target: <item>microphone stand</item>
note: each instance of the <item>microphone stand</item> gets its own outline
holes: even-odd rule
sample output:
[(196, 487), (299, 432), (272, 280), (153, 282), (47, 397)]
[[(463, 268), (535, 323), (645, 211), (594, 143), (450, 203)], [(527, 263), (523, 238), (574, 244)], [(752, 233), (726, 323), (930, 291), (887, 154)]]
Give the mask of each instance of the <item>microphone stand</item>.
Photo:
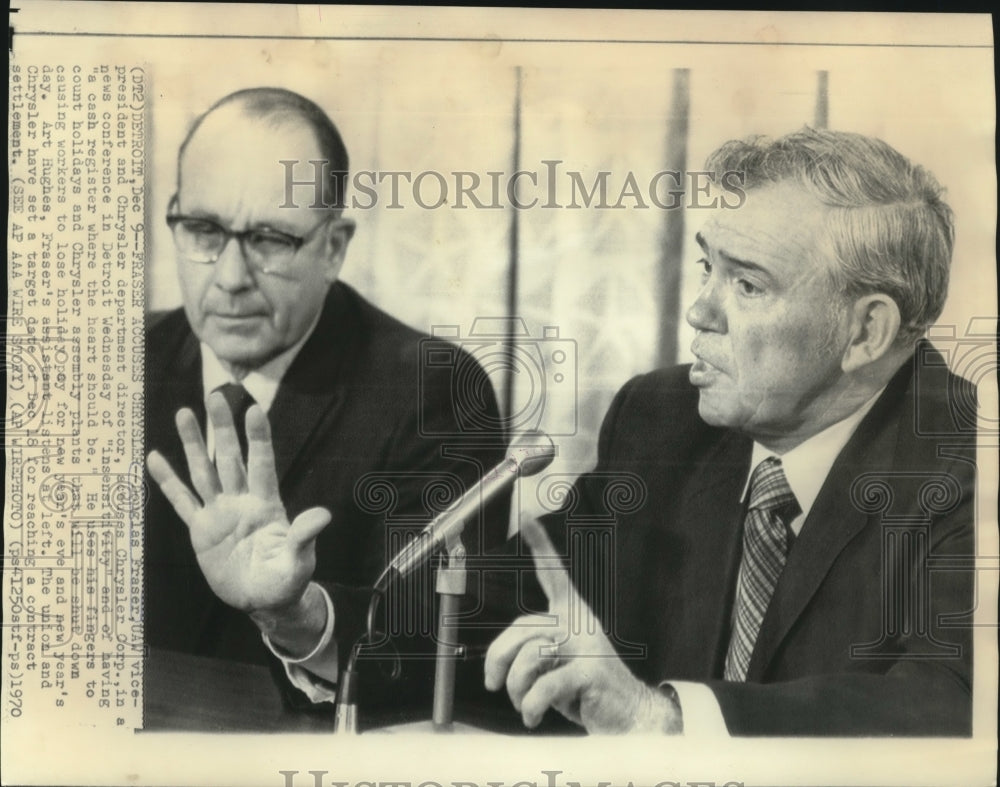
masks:
[(465, 595), (467, 582), (466, 551), (458, 532), (445, 538), (446, 554), (444, 564), (438, 569), (436, 581), (436, 592), (439, 598), (437, 646), (432, 718), (434, 731), (438, 733), (449, 733), (453, 731), (453, 718), (455, 687), (456, 660), (464, 655), (464, 646), (459, 644), (457, 619), (461, 598)]
[[(466, 550), (461, 541), (460, 532), (449, 533), (445, 540), (446, 552), (443, 565), (437, 571), (436, 590), (439, 600), (432, 720), (434, 731), (438, 733), (449, 733), (453, 731), (453, 716), (455, 689), (456, 663), (465, 653), (465, 648), (458, 641), (458, 617), (461, 599), (465, 595), (467, 584)], [(335, 712), (335, 733), (353, 735), (358, 734), (358, 711), (357, 707), (358, 681), (356, 661), (363, 646), (373, 636), (372, 616), (382, 593), (375, 592), (369, 604), (369, 633), (361, 637), (353, 648), (347, 665), (340, 675), (340, 689)]]
[(529, 432), (520, 436), (508, 451), (506, 459), (486, 474), (475, 488), (469, 490), (430, 523), (419, 536), (405, 546), (389, 564), (375, 583), (367, 614), (367, 632), (354, 645), (347, 665), (341, 673), (340, 690), (337, 703), (335, 731), (350, 734), (357, 733), (358, 658), (362, 649), (375, 641), (374, 617), (379, 603), (392, 583), (408, 576), (414, 568), (431, 559), (443, 542), (446, 551), (445, 564), (439, 568), (436, 580), (436, 592), (439, 597), (438, 628), (432, 722), (436, 732), (452, 732), (455, 687), (456, 661), (466, 653), (458, 641), (458, 621), (461, 597), (465, 594), (467, 581), (466, 552), (459, 536), (465, 524), (489, 499), (503, 491), (520, 477), (534, 475), (549, 465), (556, 454), (556, 448), (549, 436), (539, 432)]

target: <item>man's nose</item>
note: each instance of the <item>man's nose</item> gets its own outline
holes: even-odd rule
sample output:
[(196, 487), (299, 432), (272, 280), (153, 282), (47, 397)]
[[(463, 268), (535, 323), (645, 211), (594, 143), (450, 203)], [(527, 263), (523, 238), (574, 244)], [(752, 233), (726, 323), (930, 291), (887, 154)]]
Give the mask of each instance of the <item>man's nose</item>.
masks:
[(714, 277), (709, 279), (702, 288), (698, 296), (686, 312), (686, 319), (690, 326), (700, 331), (725, 332), (726, 326), (725, 315)]
[(253, 272), (243, 252), (242, 245), (237, 238), (229, 238), (214, 265), (214, 284), (227, 292), (237, 292), (254, 286)]

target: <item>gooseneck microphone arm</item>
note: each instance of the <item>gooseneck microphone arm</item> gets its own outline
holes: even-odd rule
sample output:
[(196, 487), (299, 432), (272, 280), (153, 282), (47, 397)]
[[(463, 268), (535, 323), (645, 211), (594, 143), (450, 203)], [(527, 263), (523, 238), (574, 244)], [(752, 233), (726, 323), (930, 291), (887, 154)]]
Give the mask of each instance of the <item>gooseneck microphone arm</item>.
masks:
[(504, 460), (482, 477), (480, 481), (428, 524), (421, 533), (398, 552), (375, 583), (367, 614), (367, 631), (352, 648), (348, 662), (341, 675), (336, 714), (336, 732), (357, 733), (357, 659), (362, 648), (377, 641), (374, 625), (376, 608), (394, 582), (407, 576), (432, 558), (434, 554), (448, 544), (457, 542), (467, 520), (472, 518), (493, 499), (512, 486), (518, 478), (536, 474), (550, 465), (556, 454), (556, 448), (549, 436), (540, 432), (529, 432), (520, 436), (510, 447)]
[(513, 485), (517, 478), (534, 475), (548, 466), (557, 452), (550, 436), (540, 432), (527, 432), (510, 447), (504, 460), (483, 476), (481, 480), (431, 522), (393, 558), (375, 584), (376, 592), (383, 592), (397, 579), (403, 579), (429, 560), (445, 544), (446, 540), (462, 532), (466, 521), (473, 517), (494, 498)]

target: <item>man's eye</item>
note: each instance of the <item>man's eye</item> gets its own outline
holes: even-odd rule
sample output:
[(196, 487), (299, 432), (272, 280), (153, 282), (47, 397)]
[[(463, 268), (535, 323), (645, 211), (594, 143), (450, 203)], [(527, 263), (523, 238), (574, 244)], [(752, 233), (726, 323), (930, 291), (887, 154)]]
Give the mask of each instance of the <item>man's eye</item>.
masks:
[(296, 249), (295, 239), (283, 234), (262, 230), (253, 232), (247, 236), (248, 243), (254, 248), (259, 251), (267, 253), (282, 252)]
[(218, 234), (223, 230), (212, 222), (197, 220), (187, 220), (183, 222), (184, 231), (191, 235), (202, 237), (214, 236)]
[(754, 296), (759, 295), (763, 292), (761, 288), (746, 279), (738, 279), (736, 283), (738, 288), (743, 295), (750, 296)]
[(712, 271), (712, 265), (710, 261), (704, 258), (698, 260), (696, 264), (702, 267), (702, 273), (703, 277), (707, 277)]

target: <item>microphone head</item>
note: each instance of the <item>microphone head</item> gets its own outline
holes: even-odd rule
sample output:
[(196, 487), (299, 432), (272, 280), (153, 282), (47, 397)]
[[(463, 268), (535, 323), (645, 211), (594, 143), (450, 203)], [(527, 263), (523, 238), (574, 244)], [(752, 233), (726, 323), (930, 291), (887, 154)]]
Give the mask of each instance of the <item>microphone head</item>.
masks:
[(551, 438), (543, 432), (537, 431), (531, 431), (520, 434), (512, 443), (507, 453), (507, 459), (514, 461), (517, 467), (517, 475), (521, 477), (531, 476), (538, 473), (550, 465), (556, 454), (556, 447)]

